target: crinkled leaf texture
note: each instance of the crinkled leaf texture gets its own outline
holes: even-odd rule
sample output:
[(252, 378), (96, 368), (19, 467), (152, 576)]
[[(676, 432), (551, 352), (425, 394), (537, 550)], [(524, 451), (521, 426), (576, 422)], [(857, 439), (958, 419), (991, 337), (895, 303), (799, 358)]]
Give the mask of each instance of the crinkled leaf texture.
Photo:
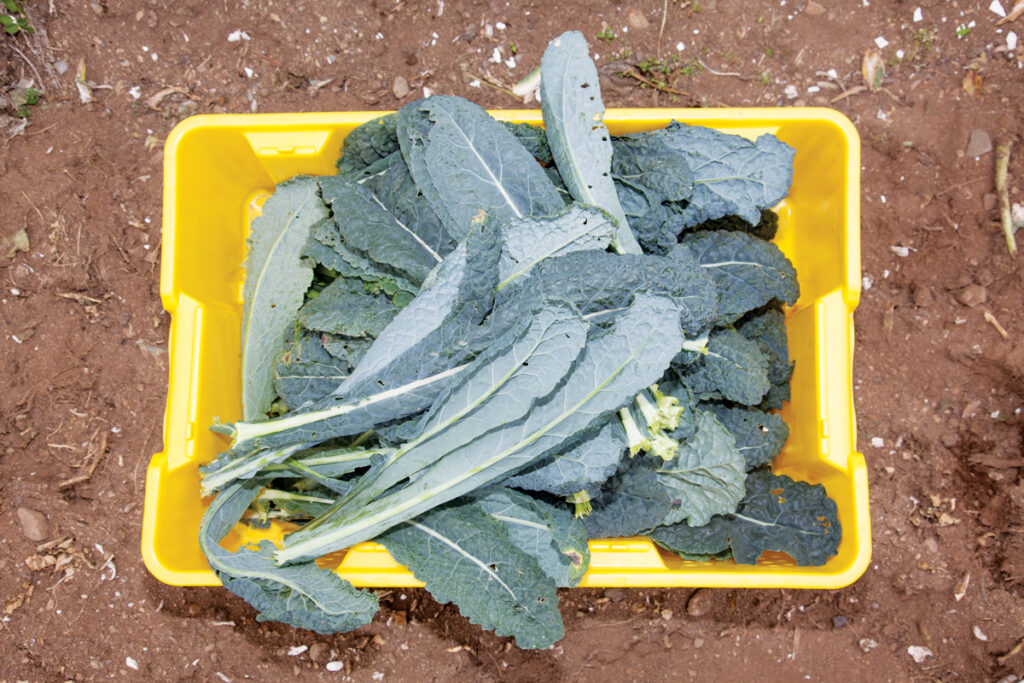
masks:
[(504, 524), (485, 512), (477, 502), (437, 508), (390, 530), (377, 539), (397, 561), (407, 566), (438, 602), (453, 602), (462, 614), (472, 622), (501, 636), (514, 636), (519, 648), (544, 649), (561, 639), (564, 633), (554, 581), (543, 572), (536, 559), (513, 543)]
[(342, 155), (337, 163), (339, 173), (352, 173), (364, 169), (399, 149), (396, 131), (397, 118), (396, 114), (389, 114), (360, 125), (349, 133), (343, 142)]
[(768, 365), (757, 344), (733, 329), (723, 328), (712, 332), (709, 337), (707, 353), (697, 356), (696, 362), (686, 368), (683, 378), (695, 396), (701, 399), (716, 399), (721, 398), (746, 405), (757, 405), (771, 386), (767, 377)]
[(502, 238), (502, 256), (499, 265), (499, 289), (507, 286), (529, 273), (531, 268), (547, 259), (578, 251), (607, 249), (615, 229), (606, 213), (593, 207), (573, 206), (560, 215), (548, 218), (536, 218), (530, 217), (513, 220), (501, 226)]
[(760, 221), (760, 211), (775, 205), (787, 195), (792, 182), (795, 150), (770, 134), (761, 135), (754, 143), (740, 136), (722, 133), (709, 128), (674, 122), (664, 129), (635, 135), (684, 154), (693, 178), (693, 190), (679, 226), (685, 228), (725, 216), (736, 215), (752, 225)]
[(320, 568), (313, 562), (285, 568), (275, 567), (272, 558), (273, 545), (268, 541), (261, 542), (257, 551), (242, 548), (233, 553), (221, 547), (218, 543), (235, 525), (261, 490), (258, 482), (230, 485), (216, 497), (204, 515), (200, 530), (200, 542), (212, 568), (227, 588), (247, 601), (260, 612), (257, 618), (261, 621), (278, 621), (323, 634), (350, 631), (369, 624), (379, 607), (375, 594), (357, 589), (330, 570)]
[(698, 411), (695, 433), (679, 445), (678, 456), (656, 467), (659, 481), (668, 491), (672, 499), (671, 509), (661, 524), (673, 524), (685, 520), (693, 526), (703, 526), (715, 515), (734, 511), (744, 494), (745, 464), (742, 454), (737, 450), (734, 438), (709, 411)]
[(737, 325), (736, 329), (746, 338), (756, 342), (763, 355), (768, 362), (768, 379), (773, 384), (781, 384), (788, 383), (793, 373), (793, 363), (789, 360), (787, 331), (785, 325), (785, 316), (780, 310), (768, 309), (764, 311), (746, 318)]
[(368, 258), (374, 263), (415, 284), (422, 283), (430, 271), (441, 261), (442, 257), (408, 226), (403, 223), (385, 207), (381, 200), (368, 189), (358, 183), (343, 176), (326, 176), (318, 179), (324, 201), (330, 204), (344, 244), (348, 248)]
[(368, 291), (366, 284), (362, 279), (339, 277), (322, 290), (317, 297), (306, 302), (298, 312), (299, 322), (306, 328), (312, 331), (325, 332), (352, 337), (376, 337), (387, 325), (398, 311), (391, 299), (383, 293)]
[(731, 406), (713, 402), (701, 404), (701, 408), (714, 414), (719, 421), (734, 437), (737, 449), (743, 454), (748, 472), (772, 461), (781, 450), (789, 435), (789, 428), (779, 415), (766, 413), (758, 409), (741, 406)]
[(688, 252), (712, 278), (717, 288), (718, 324), (731, 324), (747, 313), (775, 299), (794, 305), (799, 297), (799, 288), (795, 270), (790, 262), (775, 245), (742, 232), (715, 231), (692, 233), (684, 236), (680, 244), (672, 250), (671, 257), (679, 257)]
[(758, 470), (748, 475), (745, 496), (735, 513), (731, 515), (729, 535), (734, 557), (738, 563), (755, 564), (762, 552), (770, 550), (785, 552), (795, 559), (798, 564), (807, 566), (822, 565), (837, 552), (842, 533), (835, 502), (829, 498), (823, 486), (795, 480), (785, 475), (776, 475), (767, 470)]
[[(484, 219), (498, 224), (526, 216), (551, 216), (564, 210), (564, 201), (535, 159), (506, 127), (489, 116), (482, 108), (462, 98), (451, 96), (436, 96), (414, 103), (422, 114), (409, 114), (415, 124), (403, 151), (414, 179), (442, 221), (449, 217), (445, 224), (450, 234), (458, 240), (464, 239), (470, 227)], [(420, 155), (417, 162), (411, 162), (406, 146), (413, 148), (414, 158)], [(427, 191), (420, 179), (424, 175), (428, 178)]]
[(609, 213), (617, 225), (616, 246), (621, 253), (640, 253), (640, 248), (633, 236), (617, 195), (611, 173), (612, 145), (607, 128), (602, 121), (605, 109), (601, 97), (599, 80), (596, 68), (590, 58), (586, 40), (579, 31), (569, 31), (550, 42), (541, 61), (541, 104), (548, 142), (558, 171), (573, 198), (584, 204), (600, 207)]
[(553, 160), (550, 148), (548, 144), (544, 128), (527, 123), (515, 123), (503, 120), (502, 123), (540, 164), (550, 164)]
[(355, 176), (357, 182), (369, 189), (381, 204), (401, 223), (407, 227), (440, 256), (445, 256), (453, 250), (457, 243), (449, 234), (426, 197), (421, 194), (410, 173), (407, 165), (399, 150), (391, 154)]
[(728, 523), (724, 517), (714, 517), (704, 526), (694, 527), (684, 522), (656, 528), (650, 532), (649, 537), (658, 545), (687, 559), (703, 560), (731, 556), (728, 532)]
[(708, 328), (716, 316), (716, 297), (713, 283), (706, 273), (684, 254), (677, 254), (670, 258), (648, 255), (619, 255), (597, 250), (575, 252), (544, 260), (532, 269), (532, 277), (518, 281), (517, 287), (508, 287), (499, 292), (499, 301), (517, 298), (532, 300), (543, 298), (561, 298), (575, 304), (585, 316), (612, 314), (625, 310), (638, 292), (671, 297), (680, 310), (680, 323), (684, 334), (696, 334)]
[[(377, 536), (387, 528), (506, 476), (559, 449), (596, 431), (608, 414), (629, 402), (639, 391), (657, 380), (664, 372), (675, 349), (682, 345), (678, 307), (666, 297), (639, 295), (611, 330), (590, 337), (575, 365), (555, 391), (546, 397), (497, 392), (478, 409), (501, 413), (500, 404), (534, 401), (524, 419), (500, 425), (467, 443), (455, 438), (464, 419), (437, 438), (452, 438), (457, 445), (422, 471), (407, 486), (400, 486), (346, 518), (332, 519), (310, 534), (297, 533), (285, 538), (285, 548), (276, 555), (280, 563), (310, 558)], [(303, 534), (302, 543), (293, 540)]]
[(565, 452), (542, 459), (506, 481), (507, 486), (534, 491), (544, 491), (555, 495), (566, 496), (600, 485), (614, 474), (625, 451), (625, 438), (613, 419), (593, 436)]
[(513, 545), (534, 557), (547, 575), (560, 587), (572, 587), (578, 585), (589, 565), (590, 555), (586, 531), (581, 521), (577, 519), (564, 507), (558, 507), (524, 493), (507, 488), (497, 488), (476, 499), (483, 510), (505, 525)]
[(414, 284), (407, 279), (374, 263), (369, 259), (349, 248), (344, 242), (338, 225), (332, 217), (316, 222), (310, 229), (310, 237), (301, 254), (305, 260), (321, 265), (343, 277), (362, 279), (368, 286), (389, 291), (404, 292), (410, 295), (415, 295), (419, 289), (418, 284)]
[(642, 534), (661, 524), (671, 511), (673, 498), (670, 491), (662, 483), (647, 456), (638, 455), (623, 472), (612, 478), (592, 502), (593, 512), (582, 519), (590, 538), (626, 537)]
[(695, 528), (680, 524), (660, 528), (652, 532), (652, 538), (662, 546), (685, 555), (718, 555), (728, 546), (738, 564), (756, 564), (763, 551), (780, 551), (792, 556), (801, 566), (821, 566), (837, 552), (842, 533), (835, 503), (827, 495), (823, 486), (794, 480), (786, 475), (776, 475), (765, 468), (749, 473), (746, 482), (746, 493), (734, 514), (713, 517), (707, 526)]
[(262, 214), (252, 222), (248, 242), (249, 250), (244, 265), (246, 273), (243, 292), (244, 303), (241, 340), (242, 414), (244, 419), (260, 418), (268, 411), (275, 395), (272, 370), (273, 360), (283, 349), (313, 275), (312, 269), (299, 258), (313, 225), (328, 216), (328, 211), (319, 194), (317, 183), (313, 178), (301, 176), (280, 184), (275, 192), (263, 205)]
[(320, 334), (308, 333), (297, 338), (288, 349), (274, 361), (274, 380), (276, 392), (290, 409), (294, 409), (304, 404), (319, 400), (332, 393), (350, 373), (350, 366), (348, 362), (339, 359), (326, 352)]

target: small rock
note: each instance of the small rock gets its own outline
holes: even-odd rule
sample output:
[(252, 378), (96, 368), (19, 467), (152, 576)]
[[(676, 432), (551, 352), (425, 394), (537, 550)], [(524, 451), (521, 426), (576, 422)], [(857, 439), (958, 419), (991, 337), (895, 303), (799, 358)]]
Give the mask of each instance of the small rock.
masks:
[(330, 652), (330, 647), (326, 642), (318, 641), (312, 644), (309, 649), (308, 654), (311, 661), (319, 663), (320, 662), (327, 659)]
[(344, 661), (332, 661), (325, 664), (325, 669), (330, 672), (336, 672), (341, 671), (344, 667)]
[(409, 94), (411, 90), (406, 79), (401, 76), (396, 76), (393, 82), (392, 88), (392, 92), (396, 99), (401, 100), (405, 98)]
[(878, 647), (878, 643), (874, 639), (868, 638), (861, 638), (858, 643), (862, 651), (866, 653), (875, 648)]
[(648, 20), (645, 16), (642, 11), (636, 8), (631, 8), (627, 17), (630, 27), (639, 30), (646, 30), (650, 25)]
[(979, 626), (974, 625), (972, 630), (973, 630), (974, 637), (983, 642), (988, 642), (988, 636), (981, 630)]
[(101, 16), (105, 11), (102, 5), (98, 2), (90, 2), (89, 5), (90, 9), (98, 16)]
[(979, 285), (969, 285), (962, 290), (957, 296), (957, 300), (965, 306), (972, 308), (985, 303), (987, 299), (987, 290), (983, 287)]
[(933, 652), (928, 648), (920, 646), (912, 645), (907, 648), (908, 654), (914, 659), (915, 663), (921, 664), (925, 662), (927, 658), (933, 657)]
[(612, 588), (610, 589), (606, 589), (604, 595), (606, 597), (613, 603), (617, 603), (623, 600), (626, 595), (626, 591), (622, 589), (616, 588)]
[(790, 84), (785, 87), (783, 92), (784, 96), (788, 99), (795, 99), (799, 94), (797, 89), (795, 85)]
[(848, 624), (848, 618), (842, 615), (837, 615), (832, 618), (833, 629), (836, 630), (840, 629), (844, 627)]
[(913, 300), (915, 305), (922, 308), (930, 305), (934, 302), (934, 298), (929, 287), (922, 285), (915, 285), (913, 291)]
[(704, 639), (702, 638), (697, 638), (693, 640), (693, 647), (696, 649), (700, 649), (704, 644)]
[(955, 434), (948, 432), (943, 434), (941, 438), (941, 443), (947, 448), (951, 448), (956, 445), (959, 441), (959, 437)]
[(985, 131), (981, 129), (975, 129), (971, 131), (968, 144), (964, 154), (969, 157), (977, 158), (987, 153), (991, 152), (993, 148), (989, 134)]
[(983, 196), (983, 209), (986, 211), (990, 211), (994, 210), (997, 206), (998, 202), (998, 198), (996, 194), (992, 193), (985, 193)]
[(16, 512), (24, 536), (30, 540), (38, 542), (46, 540), (49, 536), (49, 530), (48, 521), (46, 515), (41, 512), (31, 509), (23, 507), (19, 507)]
[(289, 646), (287, 653), (290, 656), (296, 656), (300, 655), (308, 650), (308, 646), (304, 645), (299, 645), (295, 646)]
[(824, 6), (813, 0), (807, 3), (804, 10), (807, 15), (812, 16), (819, 16), (825, 13), (826, 10)]
[(661, 611), (661, 615), (662, 619), (668, 621), (672, 619), (673, 614), (673, 610), (667, 608)]
[(199, 605), (193, 603), (187, 605), (186, 611), (188, 615), (194, 617), (200, 615), (201, 609)]
[(687, 602), (686, 609), (688, 615), (695, 617), (703, 616), (709, 612), (711, 608), (712, 596), (711, 591), (703, 588), (699, 588), (692, 593)]
[(930, 553), (935, 554), (938, 552), (939, 548), (937, 541), (933, 538), (929, 538), (925, 539), (924, 543), (926, 550)]

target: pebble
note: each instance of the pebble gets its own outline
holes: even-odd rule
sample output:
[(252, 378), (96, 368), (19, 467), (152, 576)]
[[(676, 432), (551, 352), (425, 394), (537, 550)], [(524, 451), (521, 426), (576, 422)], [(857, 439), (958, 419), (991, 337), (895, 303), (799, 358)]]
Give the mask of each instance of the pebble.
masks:
[(812, 16), (819, 16), (825, 13), (825, 7), (818, 3), (813, 0), (810, 0), (805, 7), (804, 11), (807, 15)]
[(992, 151), (993, 148), (989, 134), (985, 131), (981, 129), (973, 129), (970, 134), (967, 147), (964, 154), (969, 157), (977, 158)]
[(309, 647), (305, 645), (298, 645), (289, 647), (287, 652), (289, 656), (296, 656), (301, 654), (305, 652)]
[(406, 79), (400, 75), (395, 77), (392, 87), (392, 92), (396, 99), (401, 100), (405, 98), (411, 91), (410, 87)]
[(104, 8), (100, 3), (96, 2), (90, 2), (89, 5), (90, 9), (98, 16), (101, 16), (104, 12)]
[(49, 536), (49, 530), (48, 521), (46, 515), (41, 512), (31, 509), (23, 507), (19, 507), (16, 512), (24, 536), (30, 540), (38, 542), (46, 540)]
[(693, 617), (698, 617), (703, 616), (711, 610), (712, 595), (710, 590), (701, 588), (694, 591), (688, 599), (686, 607), (687, 614)]
[(632, 8), (629, 12), (627, 18), (630, 26), (635, 29), (640, 30), (646, 30), (649, 26), (649, 20), (647, 19), (642, 11), (636, 8)]
[(932, 554), (938, 553), (939, 547), (937, 541), (933, 538), (928, 537), (924, 542), (925, 547), (928, 552)]
[(868, 638), (862, 638), (858, 643), (863, 652), (867, 653), (872, 649), (878, 647), (878, 643), (874, 639)]
[(663, 620), (668, 621), (672, 619), (673, 614), (673, 610), (667, 608), (661, 611), (661, 616)]
[(880, 437), (872, 437), (870, 441), (872, 447), (876, 448), (880, 448), (884, 447), (884, 440)]
[(987, 299), (987, 290), (979, 285), (973, 284), (964, 288), (957, 296), (957, 300), (965, 306), (972, 308), (985, 303)]
[(920, 664), (924, 663), (927, 658), (933, 657), (933, 653), (930, 649), (920, 646), (912, 645), (907, 648), (908, 654), (913, 658), (916, 663)]
[(979, 626), (974, 625), (972, 631), (973, 629), (973, 634), (979, 641), (986, 642), (988, 641), (988, 636), (981, 630)]
[(311, 661), (318, 662), (327, 659), (330, 652), (330, 647), (326, 642), (318, 641), (312, 644), (309, 648), (308, 655)]
[(605, 595), (612, 603), (617, 603), (623, 600), (626, 595), (626, 591), (622, 589), (614, 588), (605, 590)]
[(844, 627), (848, 624), (848, 618), (842, 615), (837, 615), (832, 618), (832, 624), (834, 630), (840, 629)]
[(341, 671), (344, 667), (344, 661), (332, 661), (325, 664), (325, 669), (330, 672), (334, 672)]

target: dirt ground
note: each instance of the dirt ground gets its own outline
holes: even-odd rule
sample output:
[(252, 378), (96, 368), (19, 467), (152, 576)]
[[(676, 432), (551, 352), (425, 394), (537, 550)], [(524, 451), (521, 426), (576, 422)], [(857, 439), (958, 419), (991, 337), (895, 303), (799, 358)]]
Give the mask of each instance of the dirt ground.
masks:
[[(236, 681), (243, 679), (448, 680), (456, 676), (498, 680), (835, 680), (857, 672), (859, 680), (1017, 680), (1024, 675), (1024, 653), (1014, 649), (1024, 636), (1024, 421), (1019, 415), (1024, 395), (1024, 256), (1011, 258), (997, 222), (993, 152), (984, 141), (1017, 142), (1009, 165), (1011, 202), (1024, 203), (1024, 62), (1006, 47), (1011, 30), (1024, 34), (1024, 17), (996, 27), (999, 17), (985, 1), (899, 0), (649, 0), (632, 3), (375, 0), (371, 2), (241, 0), (201, 2), (27, 0), (26, 12), (36, 34), (0, 35), (0, 379), (0, 679), (38, 681), (121, 679)], [(223, 590), (163, 586), (144, 569), (139, 552), (145, 465), (159, 445), (167, 376), (167, 323), (158, 295), (162, 143), (175, 123), (194, 113), (394, 109), (424, 92), (460, 94), (494, 109), (523, 106), (493, 84), (511, 85), (537, 65), (547, 40), (570, 27), (584, 31), (601, 66), (603, 95), (608, 106), (832, 106), (852, 118), (863, 139), (863, 298), (856, 316), (855, 392), (861, 449), (869, 461), (874, 549), (871, 568), (843, 591), (599, 589), (562, 591), (566, 638), (550, 651), (526, 652), (476, 627), (420, 590), (388, 591), (372, 626), (350, 634), (325, 637), (255, 620), (253, 609)], [(886, 73), (880, 91), (866, 91), (860, 67), (866, 49), (879, 49)], [(9, 97), (28, 82), (46, 93), (18, 119)], [(651, 71), (649, 59), (679, 57), (671, 79)], [(655, 91), (627, 71), (686, 94)], [(86, 91), (74, 84), (84, 62)]]

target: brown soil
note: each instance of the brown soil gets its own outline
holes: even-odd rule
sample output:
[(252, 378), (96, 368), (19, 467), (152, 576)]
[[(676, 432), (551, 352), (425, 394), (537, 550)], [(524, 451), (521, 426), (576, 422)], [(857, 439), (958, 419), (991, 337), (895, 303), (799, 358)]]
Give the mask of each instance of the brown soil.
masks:
[[(47, 90), (20, 136), (13, 120), (0, 117), (0, 240), (27, 230), (29, 251), (0, 255), (0, 545), (0, 679), (42, 681), (137, 678), (213, 680), (350, 677), (355, 680), (448, 680), (457, 675), (500, 680), (838, 679), (856, 670), (864, 680), (995, 680), (1024, 673), (1024, 652), (1000, 660), (1024, 635), (1024, 489), (1022, 470), (1024, 343), (1022, 259), (1009, 258), (994, 210), (993, 152), (976, 159), (963, 155), (972, 129), (985, 129), (995, 144), (1020, 139), (1024, 108), (1021, 60), (1004, 49), (1008, 28), (1024, 34), (1024, 18), (997, 30), (986, 0), (920, 0), (925, 20), (913, 23), (914, 2), (713, 0), (634, 3), (374, 0), (371, 4), (308, 0), (297, 6), (261, 0), (171, 3), (27, 1), (36, 36), (0, 36), (0, 90), (28, 77)], [(500, 90), (468, 84), (488, 74), (505, 85), (527, 75), (550, 38), (568, 27), (582, 29), (600, 58), (605, 99), (610, 106), (771, 106), (831, 104), (855, 121), (863, 139), (863, 271), (870, 283), (856, 316), (855, 392), (861, 447), (870, 461), (874, 558), (865, 576), (844, 591), (719, 590), (571, 590), (561, 593), (567, 637), (549, 652), (524, 652), (474, 626), (418, 589), (386, 592), (373, 626), (329, 638), (255, 621), (252, 609), (223, 590), (165, 587), (147, 574), (139, 554), (145, 464), (159, 445), (166, 376), (167, 321), (158, 294), (162, 142), (175, 123), (192, 113), (394, 109), (393, 79), (401, 74), (413, 89), (464, 95), (494, 109), (523, 106)], [(674, 97), (642, 86), (609, 59), (628, 47), (632, 64), (661, 53), (705, 63), (668, 85), (692, 95)], [(887, 38), (885, 90), (861, 92), (861, 58), (879, 35)], [(1010, 162), (1011, 201), (1024, 202), (1024, 145), (1019, 144)], [(81, 104), (72, 78), (83, 58), (93, 88), (94, 102)], [(49, 521), (29, 540), (18, 508), (42, 511)], [(512, 42), (518, 51), (515, 69), (487, 61), (496, 46), (508, 59)], [(907, 646), (928, 647), (934, 655), (916, 664)], [(88, 481), (61, 489), (61, 481), (85, 474), (96, 463)], [(609, 44), (595, 39), (606, 23), (617, 38)], [(312, 650), (290, 657), (289, 646), (318, 644)], [(970, 34), (958, 40), (954, 28), (973, 21)], [(346, 663), (342, 672), (326, 672), (328, 659)], [(59, 60), (69, 68), (60, 76), (47, 65)], [(252, 40), (227, 41), (238, 28)], [(1003, 339), (986, 312), (1006, 329)], [(181, 89), (149, 100), (167, 86)]]

